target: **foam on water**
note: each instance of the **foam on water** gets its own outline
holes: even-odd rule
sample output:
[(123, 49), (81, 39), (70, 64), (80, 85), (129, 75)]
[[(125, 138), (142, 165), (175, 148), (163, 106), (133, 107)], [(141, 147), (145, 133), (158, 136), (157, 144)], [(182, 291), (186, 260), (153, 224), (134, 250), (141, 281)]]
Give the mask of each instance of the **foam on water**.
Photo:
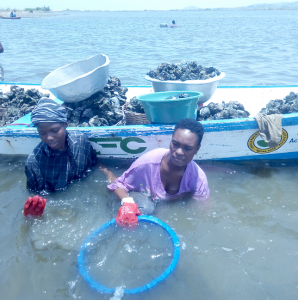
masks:
[(121, 300), (121, 298), (122, 298), (124, 294), (124, 290), (122, 286), (119, 286), (118, 288), (117, 286), (113, 297), (109, 299), (112, 300)]

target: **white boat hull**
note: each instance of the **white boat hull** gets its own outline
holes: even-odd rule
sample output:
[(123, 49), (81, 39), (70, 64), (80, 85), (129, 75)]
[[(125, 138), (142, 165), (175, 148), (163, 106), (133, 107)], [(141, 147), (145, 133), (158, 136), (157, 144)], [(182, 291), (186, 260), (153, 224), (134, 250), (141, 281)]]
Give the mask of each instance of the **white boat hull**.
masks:
[[(298, 158), (298, 113), (283, 115), (282, 125), (283, 129), (283, 135), (278, 146), (270, 149), (259, 136), (256, 121), (252, 118), (228, 120), (206, 121), (202, 122), (205, 132), (201, 148), (194, 158), (196, 160), (256, 160), (260, 159), (269, 160)], [(154, 125), (113, 126), (105, 127), (87, 127), (69, 128), (69, 130), (78, 130), (84, 132), (89, 138), (98, 156), (107, 159), (134, 159), (146, 152), (159, 147), (168, 148), (174, 126), (170, 125)], [(291, 91), (298, 92), (298, 86), (294, 87), (258, 88), (221, 88), (217, 90), (212, 102), (221, 102), (221, 100), (239, 100), (254, 116), (270, 99), (283, 98)], [(24, 123), (29, 125), (17, 125), (5, 127), (0, 130), (0, 154), (13, 155), (19, 154), (28, 155), (41, 140), (35, 128), (29, 128), (30, 116), (28, 115), (14, 123)], [(131, 96), (148, 92), (148, 88), (129, 88), (128, 94)], [(261, 95), (260, 99), (255, 95)], [(243, 96), (240, 100), (238, 95)]]

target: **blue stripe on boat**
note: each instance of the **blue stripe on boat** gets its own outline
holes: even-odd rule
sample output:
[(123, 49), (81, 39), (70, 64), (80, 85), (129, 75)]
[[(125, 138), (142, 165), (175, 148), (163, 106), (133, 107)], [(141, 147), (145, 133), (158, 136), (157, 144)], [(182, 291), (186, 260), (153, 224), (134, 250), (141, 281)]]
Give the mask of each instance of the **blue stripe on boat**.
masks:
[(289, 159), (297, 159), (298, 157), (298, 152), (286, 152), (288, 153), (273, 154), (262, 154), (250, 156), (244, 156), (225, 158), (221, 158), (211, 159), (209, 160), (214, 160), (218, 161), (219, 160), (229, 161), (242, 160), (270, 160), (274, 159), (278, 160)]

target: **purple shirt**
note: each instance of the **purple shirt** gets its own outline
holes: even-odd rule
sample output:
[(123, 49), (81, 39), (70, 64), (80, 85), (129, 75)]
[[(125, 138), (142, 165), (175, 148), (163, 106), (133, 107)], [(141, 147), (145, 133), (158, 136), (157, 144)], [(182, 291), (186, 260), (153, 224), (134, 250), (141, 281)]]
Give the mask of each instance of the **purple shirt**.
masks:
[(179, 198), (186, 193), (192, 193), (194, 198), (198, 200), (206, 200), (209, 196), (209, 189), (206, 176), (202, 169), (192, 160), (187, 166), (184, 174), (182, 178), (179, 190), (177, 194), (173, 195), (167, 193), (164, 188), (161, 181), (160, 170), (161, 162), (165, 154), (169, 152), (169, 149), (158, 148), (148, 152), (137, 159), (128, 170), (123, 173), (114, 183), (108, 185), (108, 189), (113, 191), (118, 188), (124, 188), (127, 192), (130, 190), (138, 191), (154, 199), (170, 200)]

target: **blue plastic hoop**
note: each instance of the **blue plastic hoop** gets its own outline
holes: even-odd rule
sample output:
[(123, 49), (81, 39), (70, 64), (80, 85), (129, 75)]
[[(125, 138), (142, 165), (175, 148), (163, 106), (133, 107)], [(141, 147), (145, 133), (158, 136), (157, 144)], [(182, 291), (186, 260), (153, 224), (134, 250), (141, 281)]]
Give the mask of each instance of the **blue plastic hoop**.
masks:
[[(180, 243), (178, 238), (175, 232), (166, 224), (155, 217), (151, 216), (144, 215), (138, 217), (138, 221), (143, 221), (155, 224), (160, 226), (164, 228), (167, 232), (171, 238), (174, 248), (174, 253), (173, 258), (171, 263), (165, 271), (158, 277), (153, 280), (149, 283), (137, 288), (133, 289), (124, 289), (124, 292), (128, 294), (134, 294), (142, 292), (148, 290), (167, 278), (174, 270), (178, 262), (180, 253)], [(109, 227), (115, 224), (116, 218), (106, 223), (96, 230), (91, 233), (84, 242), (78, 255), (78, 264), (79, 272), (88, 284), (95, 290), (99, 292), (107, 293), (114, 293), (116, 289), (108, 288), (102, 285), (91, 278), (88, 274), (85, 268), (84, 261), (84, 256), (86, 248), (90, 245), (91, 239)]]

